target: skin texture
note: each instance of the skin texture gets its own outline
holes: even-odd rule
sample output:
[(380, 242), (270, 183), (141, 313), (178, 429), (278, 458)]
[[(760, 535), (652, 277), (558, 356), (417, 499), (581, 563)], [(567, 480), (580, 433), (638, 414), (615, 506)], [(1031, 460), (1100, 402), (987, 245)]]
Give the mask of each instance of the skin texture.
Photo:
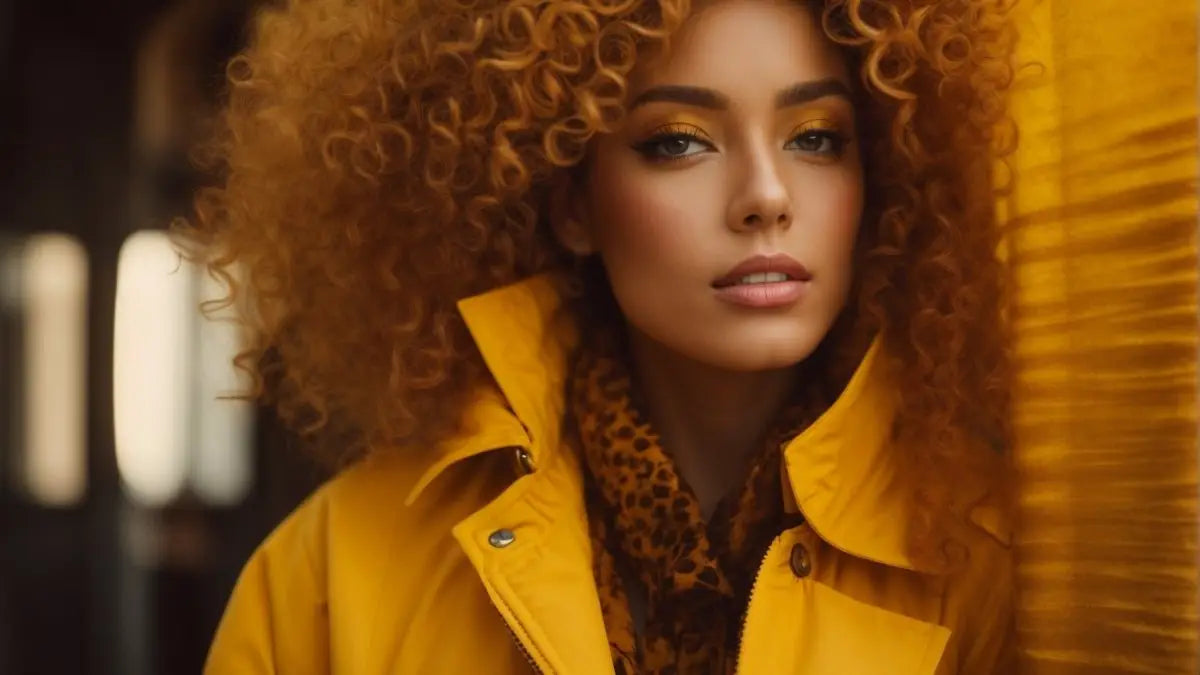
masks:
[[(630, 113), (619, 132), (598, 138), (589, 155), (587, 177), (576, 198), (575, 232), (564, 232), (564, 243), (581, 253), (596, 251), (602, 259), (614, 296), (626, 321), (634, 363), (651, 419), (707, 513), (741, 473), (740, 467), (796, 385), (796, 365), (813, 352), (845, 305), (853, 273), (853, 251), (863, 207), (863, 171), (855, 139), (855, 109), (850, 97), (851, 81), (841, 55), (806, 6), (775, 0), (727, 0), (707, 6), (684, 24), (670, 53), (647, 60), (633, 73)], [(747, 308), (721, 300), (711, 284), (740, 262), (753, 255), (787, 254), (805, 266), (812, 276), (800, 301), (778, 308)], [(691, 101), (638, 100), (664, 87), (704, 88), (723, 99), (717, 108)], [(780, 107), (777, 96), (800, 84), (839, 82), (846, 91)]]

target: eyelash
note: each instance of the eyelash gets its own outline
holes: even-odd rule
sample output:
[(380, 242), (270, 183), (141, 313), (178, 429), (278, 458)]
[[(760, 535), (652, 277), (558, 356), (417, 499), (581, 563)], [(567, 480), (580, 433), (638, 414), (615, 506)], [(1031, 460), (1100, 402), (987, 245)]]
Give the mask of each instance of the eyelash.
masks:
[[(679, 161), (689, 158), (693, 154), (681, 155), (660, 154), (661, 144), (670, 141), (700, 142), (712, 149), (714, 144), (692, 126), (672, 125), (661, 129), (650, 137), (634, 145), (634, 149), (653, 162), (668, 162)], [(831, 129), (817, 128), (809, 128), (796, 133), (785, 143), (785, 148), (807, 137), (830, 141), (834, 147), (830, 150), (822, 152), (810, 151), (802, 151), (812, 154), (816, 154), (823, 157), (837, 159), (843, 156), (846, 146), (850, 140), (846, 135)]]

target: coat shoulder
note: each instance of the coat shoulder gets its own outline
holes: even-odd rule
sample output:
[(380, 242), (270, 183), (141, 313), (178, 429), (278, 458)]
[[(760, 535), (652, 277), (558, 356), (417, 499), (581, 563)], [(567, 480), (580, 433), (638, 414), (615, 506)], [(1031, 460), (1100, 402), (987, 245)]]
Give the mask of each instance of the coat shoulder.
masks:
[[(426, 489), (415, 503), (406, 506), (405, 499), (428, 465), (420, 457), (396, 454), (369, 456), (330, 479), (302, 503), (265, 539), (244, 567), (223, 616), (209, 654), (206, 673), (327, 673), (350, 656), (377, 653), (367, 646), (395, 638), (373, 633), (406, 625), (406, 613), (416, 606), (430, 574), (463, 558), (451, 532), (455, 524), (486, 502), (494, 473), (488, 456), (475, 457), (452, 469)], [(371, 672), (350, 666), (345, 672)]]
[(342, 471), (325, 483), (292, 512), (262, 544), (260, 551), (268, 553), (281, 549), (302, 549), (317, 557), (353, 556), (361, 563), (363, 558), (354, 552), (365, 553), (389, 542), (402, 543), (411, 551), (420, 540), (445, 538), (457, 522), (484, 505), (496, 492), (499, 459), (488, 453), (465, 460), (447, 470), (420, 492), (420, 497), (410, 504), (405, 501), (427, 471), (429, 461), (418, 454), (395, 451), (369, 456)]
[(393, 525), (386, 516), (403, 508), (404, 489), (415, 482), (419, 464), (414, 458), (397, 457), (368, 457), (341, 471), (324, 483), (289, 514), (263, 541), (253, 557), (269, 559), (280, 557), (294, 562), (307, 561), (309, 568), (322, 568), (332, 550), (362, 542), (377, 542)]

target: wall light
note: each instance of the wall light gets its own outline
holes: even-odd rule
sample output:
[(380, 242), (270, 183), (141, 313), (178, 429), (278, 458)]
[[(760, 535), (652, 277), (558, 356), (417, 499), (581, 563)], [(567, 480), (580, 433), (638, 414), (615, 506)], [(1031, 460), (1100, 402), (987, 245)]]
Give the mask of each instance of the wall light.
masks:
[(131, 234), (119, 252), (114, 325), (114, 421), (117, 463), (123, 484), (135, 501), (148, 506), (162, 506), (176, 497), (185, 481), (188, 464), (190, 380), (193, 328), (194, 271), (182, 265), (165, 232), (145, 231)]
[(24, 406), (23, 447), (19, 463), (23, 486), (37, 503), (50, 506), (69, 506), (79, 502), (86, 492), (86, 378), (88, 261), (85, 249), (76, 238), (62, 234), (40, 234), (28, 238), (21, 253), (19, 287), (23, 302)]

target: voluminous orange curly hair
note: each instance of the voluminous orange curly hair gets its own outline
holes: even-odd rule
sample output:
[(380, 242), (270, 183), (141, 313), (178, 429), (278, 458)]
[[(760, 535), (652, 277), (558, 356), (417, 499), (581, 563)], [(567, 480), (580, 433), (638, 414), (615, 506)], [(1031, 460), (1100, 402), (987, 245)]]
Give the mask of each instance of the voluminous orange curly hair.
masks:
[[(627, 77), (644, 50), (662, 47), (693, 9), (687, 0), (290, 0), (258, 14), (251, 46), (229, 65), (229, 101), (208, 157), (220, 167), (221, 185), (199, 193), (195, 218), (177, 228), (189, 253), (204, 260), (215, 274), (228, 278), (235, 263), (243, 267), (231, 299), (241, 307), (254, 341), (238, 361), (257, 375), (257, 392), (271, 396), (285, 420), (309, 435), (333, 434), (350, 454), (372, 447), (427, 444), (457, 430), (459, 410), (488, 374), (455, 308), (456, 300), (567, 262), (543, 223), (548, 177), (581, 161), (590, 139), (620, 122)], [(991, 171), (1014, 142), (1004, 105), (1012, 77), (1011, 0), (807, 0), (822, 16), (826, 31), (861, 73), (868, 202), (857, 283), (859, 331), (883, 330), (905, 392), (897, 430), (908, 439), (913, 470), (924, 476), (931, 513), (949, 500), (949, 484), (986, 464), (979, 440), (1006, 448), (1008, 374)]]

